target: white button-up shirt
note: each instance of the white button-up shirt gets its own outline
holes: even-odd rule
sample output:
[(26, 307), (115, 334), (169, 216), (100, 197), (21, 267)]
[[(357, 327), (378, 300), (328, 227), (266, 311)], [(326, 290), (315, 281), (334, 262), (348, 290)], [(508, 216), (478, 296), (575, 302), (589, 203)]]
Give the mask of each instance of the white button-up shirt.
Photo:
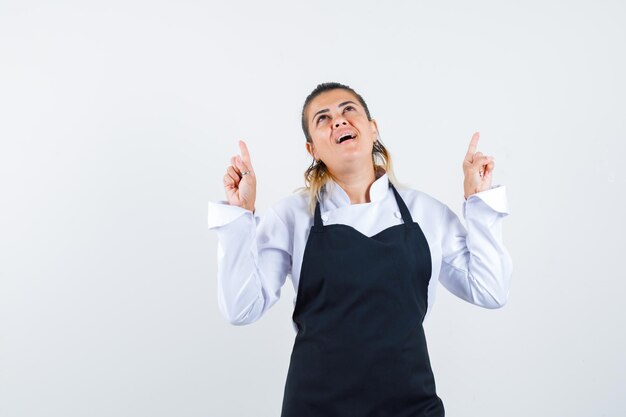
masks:
[[(300, 192), (284, 198), (272, 205), (262, 216), (222, 200), (209, 202), (208, 226), (217, 232), (218, 239), (217, 254), (218, 304), (221, 314), (233, 325), (249, 324), (257, 320), (278, 301), (285, 281), (289, 277), (296, 292), (292, 302), (295, 306), (304, 251), (313, 220), (308, 208), (308, 193)], [(491, 189), (473, 194), (463, 204), (463, 214), (467, 227), (463, 226), (458, 217), (448, 206), (423, 192), (412, 189), (395, 186), (410, 211), (413, 221), (420, 225), (430, 248), (432, 271), (428, 287), (428, 316), (434, 303), (438, 281), (453, 294), (473, 304), (487, 308), (500, 308), (508, 300), (512, 270), (512, 261), (502, 242), (502, 219), (509, 214), (504, 185), (494, 185)], [(385, 229), (403, 222), (386, 172), (370, 186), (370, 203), (352, 204), (346, 192), (330, 178), (320, 208), (323, 224), (347, 224), (369, 237)], [(297, 325), (292, 322), (293, 328), (297, 332)]]

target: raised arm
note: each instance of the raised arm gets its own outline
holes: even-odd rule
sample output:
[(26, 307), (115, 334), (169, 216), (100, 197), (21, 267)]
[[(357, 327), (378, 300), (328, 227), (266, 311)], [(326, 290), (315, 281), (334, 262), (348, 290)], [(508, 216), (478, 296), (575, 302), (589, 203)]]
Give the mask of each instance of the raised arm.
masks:
[(220, 312), (231, 324), (238, 325), (249, 324), (257, 320), (279, 299), (282, 286), (291, 270), (291, 233), (287, 226), (271, 207), (263, 217), (255, 215), (254, 207), (256, 191), (256, 179), (247, 148), (244, 142), (240, 140), (239, 145), (243, 156), (233, 156), (224, 178), (224, 187), (228, 200), (209, 202), (208, 219), (208, 228), (217, 231), (218, 239), (217, 257), (218, 303)]
[(512, 263), (511, 258), (502, 241), (502, 219), (509, 214), (504, 186), (491, 186), (492, 176), (496, 159), (476, 151), (479, 135), (477, 131), (472, 137), (463, 162), (464, 180), (464, 190), (463, 215), (467, 225), (467, 229), (463, 226), (454, 212), (444, 205), (441, 222), (442, 242), (442, 262), (439, 280), (450, 292), (471, 303), (487, 308), (500, 308), (508, 301), (512, 271)]

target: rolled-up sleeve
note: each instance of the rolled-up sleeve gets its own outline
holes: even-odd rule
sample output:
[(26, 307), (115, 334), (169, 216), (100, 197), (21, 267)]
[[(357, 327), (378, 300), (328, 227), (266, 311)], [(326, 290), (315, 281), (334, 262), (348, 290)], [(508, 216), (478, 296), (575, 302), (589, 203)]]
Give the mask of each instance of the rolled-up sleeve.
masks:
[(282, 287), (287, 277), (291, 272), (291, 248), (290, 233), (287, 226), (272, 207), (264, 215), (260, 216), (240, 207), (230, 205), (223, 200), (218, 202), (209, 202), (208, 226), (210, 230), (215, 230), (218, 236), (217, 253), (218, 306), (221, 313), (231, 324), (238, 325), (249, 324), (259, 319), (280, 297)]
[(473, 304), (487, 308), (500, 308), (508, 302), (512, 272), (512, 260), (503, 243), (502, 236), (502, 226), (503, 218), (509, 215), (505, 185), (497, 185), (488, 190), (473, 194), (463, 203), (463, 214), (467, 227), (463, 226), (458, 217), (449, 207), (444, 205), (442, 220), (442, 261), (439, 279), (443, 286), (456, 296)]

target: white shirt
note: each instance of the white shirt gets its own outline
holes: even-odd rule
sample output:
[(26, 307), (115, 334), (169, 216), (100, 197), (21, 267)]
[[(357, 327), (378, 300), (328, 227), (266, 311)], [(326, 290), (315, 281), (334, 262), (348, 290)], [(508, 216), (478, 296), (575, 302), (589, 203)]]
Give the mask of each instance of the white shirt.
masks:
[[(284, 198), (272, 205), (262, 217), (252, 211), (228, 204), (225, 200), (209, 201), (208, 226), (217, 232), (218, 240), (217, 254), (218, 304), (221, 314), (233, 325), (245, 325), (256, 321), (277, 302), (287, 277), (291, 279), (295, 293), (293, 303), (295, 307), (302, 260), (313, 217), (308, 211), (308, 193), (301, 192)], [(419, 224), (427, 240), (431, 255), (432, 274), (429, 280), (427, 318), (435, 299), (437, 280), (454, 295), (475, 305), (487, 308), (500, 308), (508, 300), (512, 270), (512, 261), (502, 242), (502, 219), (509, 214), (504, 185), (494, 185), (491, 189), (473, 194), (463, 204), (463, 215), (467, 225), (467, 230), (457, 216), (448, 206), (421, 191), (395, 186), (410, 211), (413, 221)], [(320, 209), (323, 224), (347, 224), (369, 237), (385, 229), (403, 222), (393, 191), (389, 186), (388, 176), (385, 172), (370, 186), (370, 203), (351, 204), (347, 193), (336, 183), (329, 179)], [(293, 329), (297, 332), (297, 325), (292, 321)]]

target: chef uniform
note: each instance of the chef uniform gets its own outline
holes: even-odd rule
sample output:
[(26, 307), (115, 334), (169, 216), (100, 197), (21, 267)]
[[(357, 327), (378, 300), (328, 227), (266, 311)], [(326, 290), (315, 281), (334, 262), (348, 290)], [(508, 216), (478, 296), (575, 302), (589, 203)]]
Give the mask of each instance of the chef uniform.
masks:
[(432, 270), (430, 250), (424, 234), (418, 223), (414, 222), (405, 203), (394, 186), (390, 183), (404, 223), (389, 227), (369, 238), (351, 226), (343, 224), (322, 225), (319, 200), (315, 207), (314, 223), (310, 230), (305, 249), (293, 318), (298, 328), (291, 356), (284, 392), (281, 417), (444, 417), (444, 406), (437, 394), (422, 324), (427, 310), (428, 285)]

